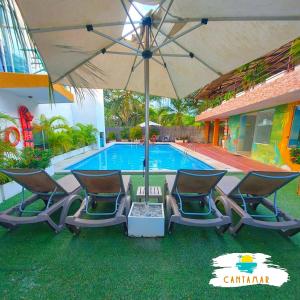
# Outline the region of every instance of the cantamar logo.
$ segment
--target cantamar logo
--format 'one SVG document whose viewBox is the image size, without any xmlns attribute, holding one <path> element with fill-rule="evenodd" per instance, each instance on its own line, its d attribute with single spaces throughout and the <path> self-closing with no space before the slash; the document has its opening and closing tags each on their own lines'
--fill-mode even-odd
<svg viewBox="0 0 300 300">
<path fill-rule="evenodd" d="M 213 265 L 216 269 L 213 273 L 215 277 L 210 280 L 210 284 L 217 287 L 236 287 L 254 285 L 265 285 L 280 286 L 289 280 L 289 276 L 286 270 L 276 265 L 270 263 L 271 256 L 260 253 L 232 253 L 230 254 L 226 254 L 213 259 Z"/>
</svg>

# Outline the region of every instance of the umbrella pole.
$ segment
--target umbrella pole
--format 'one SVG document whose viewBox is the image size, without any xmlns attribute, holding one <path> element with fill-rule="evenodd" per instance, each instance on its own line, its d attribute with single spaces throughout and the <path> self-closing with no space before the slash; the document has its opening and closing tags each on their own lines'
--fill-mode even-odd
<svg viewBox="0 0 300 300">
<path fill-rule="evenodd" d="M 151 58 L 152 54 L 149 48 L 150 48 L 150 34 L 151 18 L 147 17 L 142 21 L 144 21 L 143 23 L 145 31 L 145 50 L 143 51 L 144 65 L 144 77 L 145 99 L 145 202 L 148 203 L 149 197 L 149 59 Z"/>
</svg>

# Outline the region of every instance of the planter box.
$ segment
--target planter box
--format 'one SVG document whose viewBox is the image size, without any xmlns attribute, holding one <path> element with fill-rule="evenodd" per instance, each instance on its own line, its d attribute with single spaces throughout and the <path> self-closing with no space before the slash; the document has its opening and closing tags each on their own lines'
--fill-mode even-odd
<svg viewBox="0 0 300 300">
<path fill-rule="evenodd" d="M 175 143 L 183 143 L 183 140 L 181 140 L 175 139 Z"/>
<path fill-rule="evenodd" d="M 128 217 L 128 235 L 134 237 L 164 237 L 165 220 L 163 203 L 148 203 L 148 205 L 145 203 L 134 202 L 131 207 Z"/>
<path fill-rule="evenodd" d="M 97 146 L 96 144 L 92 144 L 94 145 L 87 146 L 77 149 L 73 150 L 69 152 L 58 155 L 52 158 L 51 161 L 52 164 L 55 164 L 64 160 L 72 157 L 78 155 L 82 154 L 91 150 L 95 149 Z"/>
<path fill-rule="evenodd" d="M 55 166 L 51 165 L 49 167 L 44 170 L 51 176 L 53 176 L 55 172 L 54 169 L 54 167 Z"/>
<path fill-rule="evenodd" d="M 22 191 L 22 186 L 17 183 L 13 181 L 2 185 L 0 185 L 0 203 L 8 199 L 9 198 L 14 196 Z"/>
</svg>

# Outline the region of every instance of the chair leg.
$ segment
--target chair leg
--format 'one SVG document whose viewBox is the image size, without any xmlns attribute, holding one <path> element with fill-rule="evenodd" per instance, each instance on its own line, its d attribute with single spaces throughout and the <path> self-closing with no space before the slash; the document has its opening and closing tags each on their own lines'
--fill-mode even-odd
<svg viewBox="0 0 300 300">
<path fill-rule="evenodd" d="M 11 230 L 17 227 L 17 225 L 13 225 L 8 223 L 0 222 L 0 225 L 5 228 L 9 230 Z"/>
<path fill-rule="evenodd" d="M 174 228 L 174 224 L 170 219 L 168 226 L 168 234 L 172 234 Z"/>
<path fill-rule="evenodd" d="M 244 225 L 244 224 L 241 219 L 236 225 L 232 226 L 230 226 L 229 230 L 232 235 L 235 236 L 236 236 L 239 231 L 241 230 Z"/>
<path fill-rule="evenodd" d="M 128 236 L 128 227 L 126 222 L 122 223 L 124 235 Z"/>
<path fill-rule="evenodd" d="M 49 215 L 46 222 L 49 227 L 56 233 L 57 233 L 61 230 L 59 230 L 59 227 L 50 217 Z"/>
<path fill-rule="evenodd" d="M 300 227 L 298 228 L 296 228 L 283 231 L 284 230 L 280 231 L 284 234 L 284 236 L 290 237 L 298 233 L 299 231 L 300 233 Z"/>
<path fill-rule="evenodd" d="M 72 225 L 66 224 L 66 226 L 73 235 L 79 235 L 80 232 L 80 228 Z"/>
<path fill-rule="evenodd" d="M 229 229 L 230 225 L 231 224 L 225 224 L 227 225 L 220 226 L 216 228 L 216 232 L 219 234 L 223 234 Z"/>
</svg>

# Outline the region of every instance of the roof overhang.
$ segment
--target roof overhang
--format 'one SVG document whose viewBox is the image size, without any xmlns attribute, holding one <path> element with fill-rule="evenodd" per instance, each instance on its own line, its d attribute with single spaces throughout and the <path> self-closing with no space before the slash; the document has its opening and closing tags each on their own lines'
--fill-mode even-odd
<svg viewBox="0 0 300 300">
<path fill-rule="evenodd" d="M 229 100 L 214 108 L 206 110 L 196 117 L 196 121 L 209 121 L 217 119 L 225 119 L 231 116 L 265 109 L 284 104 L 295 102 L 300 100 L 300 67 L 296 67 L 294 71 L 286 72 L 283 73 L 278 76 L 271 78 L 264 83 L 256 86 L 252 89 L 241 94 Z"/>
<path fill-rule="evenodd" d="M 34 102 L 38 104 L 46 104 L 50 102 L 49 95 L 49 79 L 48 75 L 25 74 L 4 72 L 0 74 L 0 92 L 5 91 L 13 94 L 24 99 L 29 99 Z M 69 103 L 74 101 L 74 95 L 60 84 L 53 84 L 53 101 L 56 103 Z"/>
</svg>

